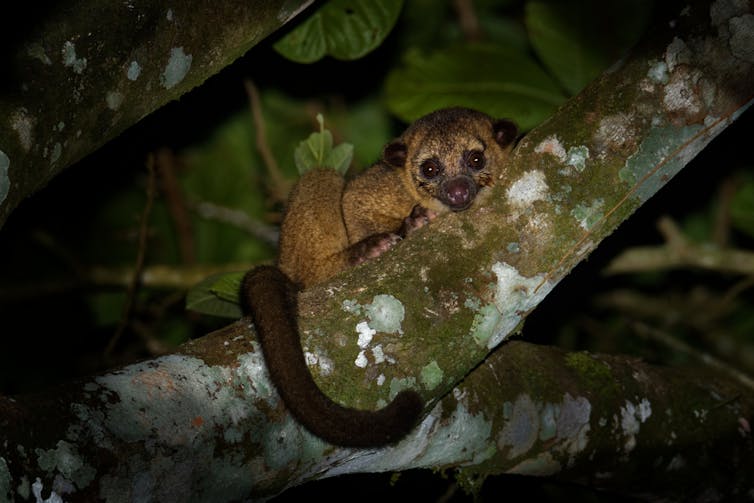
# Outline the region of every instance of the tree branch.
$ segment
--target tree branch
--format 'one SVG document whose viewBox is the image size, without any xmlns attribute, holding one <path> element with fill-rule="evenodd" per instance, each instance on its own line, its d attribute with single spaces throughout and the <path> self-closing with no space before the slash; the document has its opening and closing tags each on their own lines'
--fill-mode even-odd
<svg viewBox="0 0 754 503">
<path fill-rule="evenodd" d="M 0 49 L 5 65 L 0 94 L 0 227 L 18 203 L 43 186 L 63 169 L 112 139 L 139 120 L 168 102 L 177 98 L 222 69 L 310 4 L 313 0 L 237 0 L 218 2 L 188 2 L 97 0 L 70 0 L 59 2 L 46 2 L 46 9 L 30 8 L 25 17 L 33 17 L 35 30 L 25 30 L 18 14 L 0 19 L 0 36 L 10 38 Z"/>
</svg>

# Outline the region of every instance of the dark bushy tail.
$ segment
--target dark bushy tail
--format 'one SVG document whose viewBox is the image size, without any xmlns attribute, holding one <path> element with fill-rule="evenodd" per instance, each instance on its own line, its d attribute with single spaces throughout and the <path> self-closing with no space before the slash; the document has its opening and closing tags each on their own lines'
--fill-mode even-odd
<svg viewBox="0 0 754 503">
<path fill-rule="evenodd" d="M 296 287 L 285 274 L 276 267 L 262 266 L 249 271 L 244 277 L 241 288 L 241 301 L 246 313 L 252 317 L 271 378 L 284 402 L 296 419 L 314 434 L 333 444 L 354 447 L 374 447 L 388 444 L 398 441 L 411 431 L 417 423 L 423 408 L 423 403 L 418 393 L 409 390 L 400 392 L 389 405 L 377 411 L 360 410 L 341 406 L 330 399 L 318 388 L 307 367 L 299 337 L 296 319 Z"/>
</svg>

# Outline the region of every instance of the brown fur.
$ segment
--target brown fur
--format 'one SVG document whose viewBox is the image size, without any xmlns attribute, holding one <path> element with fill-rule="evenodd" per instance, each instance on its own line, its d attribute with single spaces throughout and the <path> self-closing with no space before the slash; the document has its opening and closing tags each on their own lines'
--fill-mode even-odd
<svg viewBox="0 0 754 503">
<path fill-rule="evenodd" d="M 362 411 L 343 407 L 333 402 L 318 389 L 305 364 L 295 321 L 295 291 L 322 282 L 344 269 L 384 253 L 413 230 L 424 225 L 439 213 L 464 210 L 471 206 L 480 190 L 492 184 L 504 167 L 508 149 L 517 135 L 515 125 L 469 109 L 451 108 L 432 113 L 416 121 L 398 138 L 385 147 L 381 160 L 348 183 L 331 169 L 316 169 L 304 174 L 292 192 L 281 230 L 278 270 L 270 267 L 253 269 L 245 276 L 241 291 L 242 303 L 253 319 L 272 379 L 286 404 L 297 419 L 315 434 L 335 444 L 353 446 L 376 446 L 396 441 L 409 432 L 417 422 L 423 406 L 420 396 L 414 391 L 403 391 L 386 407 L 378 411 Z"/>
</svg>

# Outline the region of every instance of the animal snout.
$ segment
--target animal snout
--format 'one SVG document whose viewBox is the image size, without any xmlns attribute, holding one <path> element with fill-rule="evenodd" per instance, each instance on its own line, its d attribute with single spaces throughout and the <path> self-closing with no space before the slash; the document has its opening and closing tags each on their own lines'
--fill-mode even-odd
<svg viewBox="0 0 754 503">
<path fill-rule="evenodd" d="M 462 211 L 469 207 L 476 195 L 476 186 L 472 179 L 466 176 L 461 175 L 445 181 L 441 188 L 442 192 L 441 196 L 444 203 L 454 211 Z"/>
</svg>

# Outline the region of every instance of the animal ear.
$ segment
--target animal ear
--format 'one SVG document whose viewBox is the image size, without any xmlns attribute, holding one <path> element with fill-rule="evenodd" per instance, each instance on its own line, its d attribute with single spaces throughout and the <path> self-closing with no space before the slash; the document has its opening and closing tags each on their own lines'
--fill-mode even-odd
<svg viewBox="0 0 754 503">
<path fill-rule="evenodd" d="M 516 124 L 509 120 L 505 119 L 500 119 L 493 122 L 493 134 L 496 141 L 501 147 L 506 147 L 514 141 L 518 133 Z"/>
<path fill-rule="evenodd" d="M 407 148 L 406 144 L 398 140 L 395 140 L 386 145 L 383 151 L 383 159 L 389 164 L 394 167 L 403 167 L 405 164 L 407 156 Z"/>
</svg>

